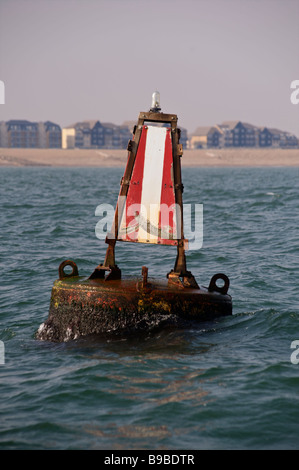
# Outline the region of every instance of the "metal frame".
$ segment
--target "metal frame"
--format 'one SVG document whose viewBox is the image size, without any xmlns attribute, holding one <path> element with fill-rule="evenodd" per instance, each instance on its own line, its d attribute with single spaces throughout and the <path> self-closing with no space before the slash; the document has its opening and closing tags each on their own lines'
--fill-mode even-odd
<svg viewBox="0 0 299 470">
<path fill-rule="evenodd" d="M 174 268 L 167 276 L 169 284 L 181 287 L 188 287 L 199 288 L 194 276 L 187 269 L 186 262 L 183 217 L 183 188 L 181 172 L 181 163 L 180 159 L 183 153 L 183 146 L 179 143 L 180 137 L 180 130 L 177 126 L 178 117 L 174 114 L 167 114 L 160 112 L 151 111 L 147 112 L 140 112 L 137 124 L 133 130 L 134 139 L 129 141 L 127 149 L 128 151 L 128 159 L 124 175 L 121 181 L 121 187 L 119 196 L 126 196 L 127 194 L 135 162 L 140 139 L 143 126 L 145 122 L 157 122 L 170 124 L 172 139 L 173 169 L 174 179 L 175 201 L 180 206 L 181 222 L 180 220 L 181 232 L 177 247 L 177 255 Z M 120 201 L 121 206 L 117 203 L 114 219 L 111 231 L 113 238 L 107 236 L 105 241 L 108 245 L 104 262 L 103 264 L 98 265 L 90 277 L 90 279 L 98 278 L 105 278 L 106 280 L 121 279 L 121 271 L 115 263 L 115 247 L 118 234 L 118 214 L 122 213 L 125 198 L 121 198 Z M 109 274 L 105 277 L 106 271 Z"/>
</svg>

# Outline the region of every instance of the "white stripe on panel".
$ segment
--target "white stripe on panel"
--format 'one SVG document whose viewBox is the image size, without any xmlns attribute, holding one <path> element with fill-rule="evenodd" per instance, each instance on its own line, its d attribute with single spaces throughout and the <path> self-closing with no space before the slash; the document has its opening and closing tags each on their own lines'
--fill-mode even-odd
<svg viewBox="0 0 299 470">
<path fill-rule="evenodd" d="M 166 133 L 167 129 L 153 126 L 148 126 L 145 153 L 144 169 L 142 186 L 141 207 L 141 219 L 150 221 L 152 227 L 158 227 L 160 207 L 163 172 L 164 163 L 165 145 Z M 145 240 L 150 238 L 146 231 L 141 226 L 138 233 L 138 240 Z M 159 236 L 152 234 L 151 233 L 150 241 L 155 242 Z"/>
</svg>

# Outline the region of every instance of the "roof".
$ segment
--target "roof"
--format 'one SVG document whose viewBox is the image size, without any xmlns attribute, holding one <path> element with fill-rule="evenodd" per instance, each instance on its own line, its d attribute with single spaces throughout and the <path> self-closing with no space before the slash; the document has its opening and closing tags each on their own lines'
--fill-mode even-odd
<svg viewBox="0 0 299 470">
<path fill-rule="evenodd" d="M 44 122 L 45 127 L 52 126 L 54 126 L 60 129 L 62 128 L 56 123 L 49 121 L 45 121 L 47 122 Z"/>
<path fill-rule="evenodd" d="M 206 136 L 211 128 L 213 127 L 211 126 L 200 126 L 196 128 L 196 129 L 192 135 L 193 136 Z"/>
<path fill-rule="evenodd" d="M 224 128 L 234 129 L 236 126 L 240 121 L 239 120 L 237 121 L 223 121 L 220 125 L 219 123 L 219 127 L 226 127 Z"/>
<path fill-rule="evenodd" d="M 257 129 L 257 126 L 251 125 L 253 124 L 241 122 L 242 125 L 246 128 L 253 129 Z"/>
<path fill-rule="evenodd" d="M 261 126 L 263 127 L 259 127 L 260 131 L 262 132 L 267 131 L 273 135 L 276 136 L 285 136 L 294 138 L 298 139 L 295 134 L 293 134 L 287 131 L 283 131 L 275 128 L 269 128 L 265 126 Z"/>
<path fill-rule="evenodd" d="M 33 122 L 26 120 L 16 120 L 12 119 L 14 120 L 10 120 L 6 122 L 7 124 L 12 125 L 33 125 L 31 124 L 37 125 L 37 122 Z"/>
<path fill-rule="evenodd" d="M 253 125 L 249 123 L 247 123 L 239 120 L 237 121 L 225 121 L 220 124 L 219 127 L 224 127 L 229 129 L 232 130 L 236 127 L 239 123 L 243 125 L 243 127 L 251 129 L 254 129 L 258 127 Z"/>
<path fill-rule="evenodd" d="M 38 123 L 36 122 L 31 122 L 27 120 L 10 120 L 6 122 L 7 127 L 10 128 L 10 126 L 18 126 L 22 128 L 26 128 L 28 126 L 34 126 L 37 130 L 38 126 Z"/>
<path fill-rule="evenodd" d="M 93 129 L 96 124 L 101 122 L 98 120 L 83 120 L 85 121 L 81 121 L 77 122 L 65 127 L 66 128 L 78 128 Z"/>
<path fill-rule="evenodd" d="M 106 128 L 115 128 L 119 127 L 119 126 L 113 123 L 107 122 L 103 123 L 102 122 L 102 126 Z"/>
<path fill-rule="evenodd" d="M 278 129 L 272 128 L 268 128 L 269 132 L 271 132 L 271 134 L 275 135 L 284 134 L 288 134 L 284 131 L 282 131 Z"/>
<path fill-rule="evenodd" d="M 223 133 L 222 129 L 218 128 L 218 126 L 214 126 L 210 128 L 209 134 L 211 134 L 211 133 L 216 131 L 217 132 L 220 134 L 224 134 Z"/>
</svg>

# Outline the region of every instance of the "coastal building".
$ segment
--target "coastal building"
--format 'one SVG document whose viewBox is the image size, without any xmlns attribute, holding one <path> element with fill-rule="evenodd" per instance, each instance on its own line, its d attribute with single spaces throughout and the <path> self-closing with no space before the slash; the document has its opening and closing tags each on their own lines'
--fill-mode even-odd
<svg viewBox="0 0 299 470">
<path fill-rule="evenodd" d="M 216 127 L 223 133 L 223 143 L 222 141 L 224 147 L 253 147 L 258 146 L 258 139 L 259 131 L 257 127 L 253 125 L 248 123 L 244 123 L 240 121 L 225 121 L 220 124 Z"/>
<path fill-rule="evenodd" d="M 191 136 L 189 142 L 189 147 L 192 149 L 207 148 L 208 138 L 208 134 L 211 129 L 211 126 L 207 127 L 208 126 L 200 126 L 202 127 L 197 127 L 193 134 Z"/>
<path fill-rule="evenodd" d="M 285 148 L 297 148 L 299 143 L 298 138 L 294 135 L 288 132 L 283 131 L 273 128 L 269 128 L 265 127 L 261 129 L 259 135 L 259 146 L 262 147 Z"/>
<path fill-rule="evenodd" d="M 269 131 L 271 138 L 271 145 L 272 147 L 281 148 L 291 148 L 298 147 L 298 138 L 292 134 L 287 132 L 281 131 L 277 129 L 270 128 Z"/>
<path fill-rule="evenodd" d="M 63 128 L 62 131 L 62 148 L 65 149 L 71 149 L 75 148 L 75 135 L 76 133 L 75 128 L 71 127 Z"/>
<path fill-rule="evenodd" d="M 39 125 L 39 147 L 44 148 L 61 148 L 61 127 L 57 124 L 50 121 L 45 121 L 47 122 L 40 122 Z"/>
<path fill-rule="evenodd" d="M 239 121 L 226 121 L 221 124 L 208 127 L 198 127 L 190 139 L 190 148 L 202 148 L 245 147 L 254 147 L 258 145 L 258 129 L 253 125 Z"/>
<path fill-rule="evenodd" d="M 179 128 L 180 130 L 180 142 L 183 146 L 184 149 L 189 147 L 188 133 L 186 129 L 184 128 Z"/>
<path fill-rule="evenodd" d="M 62 129 L 62 148 L 84 148 L 88 149 L 103 148 L 113 148 L 122 149 L 126 148 L 131 136 L 130 128 L 126 124 L 119 126 L 112 123 L 102 123 L 97 120 L 87 120 L 85 121 L 78 122 Z"/>
<path fill-rule="evenodd" d="M 262 147 L 271 147 L 272 145 L 272 135 L 269 129 L 265 127 L 264 128 L 260 128 L 259 137 L 259 146 Z"/>
<path fill-rule="evenodd" d="M 62 148 L 80 148 L 93 149 L 97 148 L 108 149 L 126 149 L 129 141 L 132 137 L 132 135 L 136 121 L 125 121 L 121 126 L 110 122 L 104 122 L 102 123 L 98 120 L 84 120 L 86 121 L 77 122 L 69 126 L 62 129 Z M 188 135 L 186 129 L 181 129 L 181 134 L 180 141 L 186 149 L 187 146 Z"/>
<path fill-rule="evenodd" d="M 25 148 L 60 148 L 67 149 L 74 148 L 97 149 L 126 149 L 135 127 L 136 121 L 125 121 L 121 126 L 107 121 L 102 123 L 98 120 L 88 120 L 75 123 L 62 129 L 59 125 L 51 121 L 41 122 L 32 122 L 25 120 L 10 120 L 6 121 L 0 121 L 0 147 Z M 180 141 L 184 149 L 244 147 L 279 148 L 299 148 L 299 140 L 295 135 L 278 129 L 266 127 L 259 127 L 240 121 L 226 121 L 213 126 L 205 126 L 197 127 L 193 134 L 189 137 L 186 129 L 180 127 Z"/>
<path fill-rule="evenodd" d="M 36 122 L 32 122 L 25 120 L 11 120 L 6 122 L 7 134 L 7 139 L 8 147 L 15 148 L 38 148 L 38 125 Z"/>
<path fill-rule="evenodd" d="M 210 148 L 215 148 L 219 147 L 221 143 L 221 139 L 223 139 L 223 132 L 216 126 L 214 126 L 210 128 L 210 129 L 207 136 L 207 147 Z"/>
<path fill-rule="evenodd" d="M 98 121 L 94 120 L 93 121 L 84 121 L 75 123 L 67 127 L 62 129 L 62 148 L 96 148 L 103 143 L 103 132 L 102 127 Z"/>
<path fill-rule="evenodd" d="M 258 127 L 251 124 L 240 121 L 225 121 L 220 124 L 208 127 L 198 127 L 191 136 L 190 141 L 190 148 L 194 149 L 199 148 L 215 148 L 244 147 L 251 148 L 256 147 L 287 148 L 298 148 L 299 145 L 298 138 L 293 134 L 276 129 L 264 127 Z"/>
<path fill-rule="evenodd" d="M 190 146 L 192 149 L 201 148 L 205 148 L 230 147 L 234 145 L 233 133 L 233 129 L 232 125 L 227 124 L 223 124 L 214 126 L 204 127 L 198 127 L 193 134 L 190 140 Z"/>
<path fill-rule="evenodd" d="M 8 136 L 6 123 L 4 121 L 0 121 L 0 147 L 5 148 L 9 147 L 8 146 Z"/>
<path fill-rule="evenodd" d="M 290 133 L 286 132 L 284 132 L 281 138 L 280 143 L 280 147 L 283 148 L 298 148 L 299 146 L 299 139 L 294 135 Z"/>
<path fill-rule="evenodd" d="M 102 125 L 104 129 L 104 148 L 126 149 L 129 141 L 132 137 L 132 133 L 129 126 L 125 124 L 120 125 L 116 125 L 112 123 L 103 123 Z"/>
<path fill-rule="evenodd" d="M 269 135 L 271 139 L 271 147 L 277 148 L 281 147 L 284 140 L 285 140 L 284 137 L 283 132 L 277 129 L 271 128 L 269 130 Z"/>
<path fill-rule="evenodd" d="M 6 122 L 2 121 L 0 124 L 0 147 L 15 148 L 61 148 L 61 130 L 60 126 L 49 121 L 45 122 L 32 122 L 25 120 L 10 120 Z"/>
</svg>

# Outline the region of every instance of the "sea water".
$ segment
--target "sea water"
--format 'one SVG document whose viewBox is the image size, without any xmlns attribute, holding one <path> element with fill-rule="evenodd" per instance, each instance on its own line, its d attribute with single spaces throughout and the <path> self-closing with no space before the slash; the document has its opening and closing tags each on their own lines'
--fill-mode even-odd
<svg viewBox="0 0 299 470">
<path fill-rule="evenodd" d="M 203 204 L 203 246 L 187 252 L 187 266 L 200 284 L 207 285 L 213 274 L 223 271 L 230 279 L 230 293 L 233 299 L 233 315 L 183 329 L 169 328 L 136 335 L 91 337 L 63 343 L 40 342 L 35 339 L 35 332 L 47 317 L 53 281 L 58 278 L 58 266 L 64 259 L 74 259 L 82 275 L 89 275 L 97 264 L 104 261 L 106 244 L 95 236 L 95 227 L 99 219 L 94 212 L 101 203 L 115 204 L 123 169 L 26 167 L 27 168 L 0 168 L 0 222 L 1 252 L 0 313 L 0 449 L 191 449 L 297 449 L 299 445 L 299 337 L 298 272 L 299 250 L 299 168 L 183 168 L 184 203 Z M 123 274 L 141 274 L 141 266 L 147 265 L 150 276 L 163 277 L 174 267 L 176 248 L 118 243 L 116 247 L 117 262 Z"/>
</svg>

